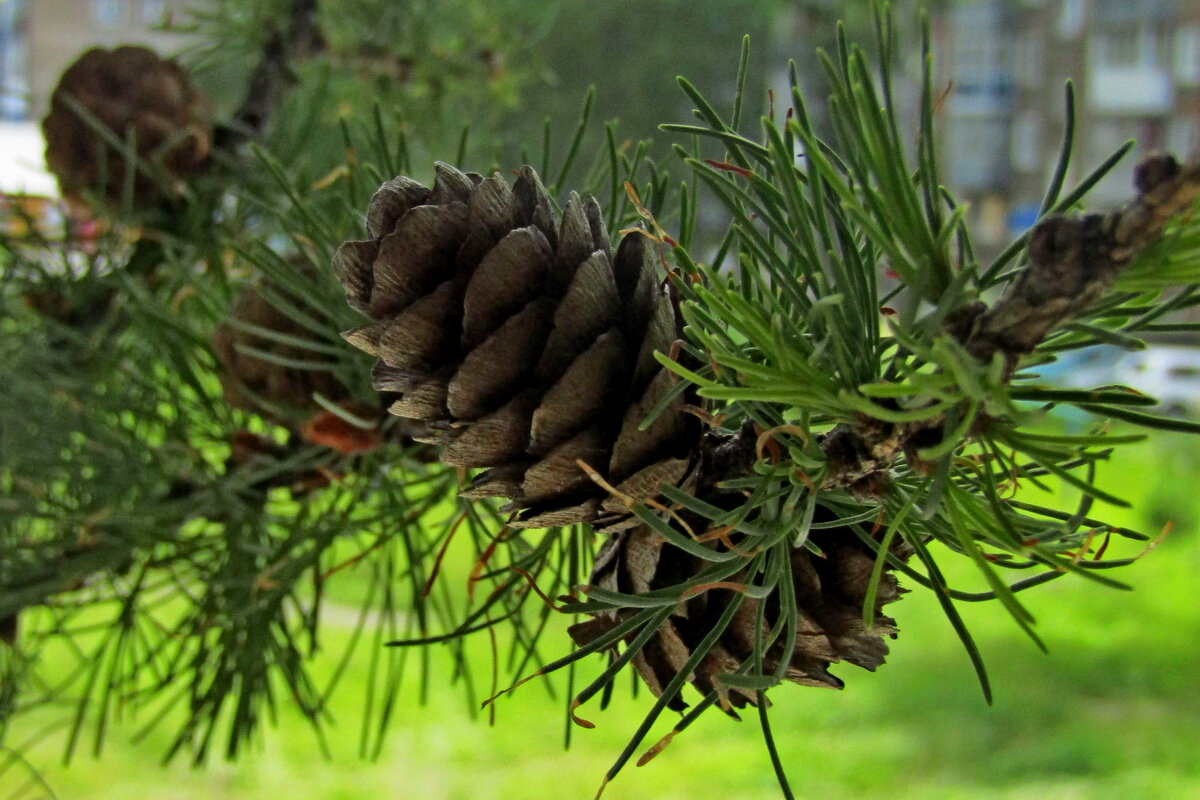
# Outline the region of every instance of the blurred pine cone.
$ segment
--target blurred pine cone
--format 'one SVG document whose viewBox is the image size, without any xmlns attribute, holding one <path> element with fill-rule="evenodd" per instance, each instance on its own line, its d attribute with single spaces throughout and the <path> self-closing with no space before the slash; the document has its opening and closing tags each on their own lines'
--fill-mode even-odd
<svg viewBox="0 0 1200 800">
<path fill-rule="evenodd" d="M 125 153 L 109 144 L 93 124 L 104 125 L 122 143 L 132 137 L 138 158 L 165 174 L 157 177 L 140 168 L 133 180 L 135 204 L 145 207 L 166 195 L 177 193 L 177 185 L 202 169 L 209 155 L 212 134 L 207 97 L 194 87 L 187 72 L 172 60 L 165 60 L 146 47 L 127 45 L 113 49 L 93 48 L 83 53 L 63 74 L 51 97 L 51 108 L 42 125 L 47 145 L 46 160 L 67 198 L 79 202 L 86 193 L 95 193 L 114 203 L 122 200 L 128 165 Z"/>
<path fill-rule="evenodd" d="M 614 484 L 639 497 L 656 494 L 658 481 L 680 481 L 699 437 L 699 422 L 683 412 L 683 398 L 677 395 L 645 431 L 638 428 L 649 412 L 667 399 L 675 382 L 654 358 L 654 351 L 666 352 L 677 335 L 676 305 L 657 277 L 646 237 L 627 234 L 613 253 L 597 201 L 570 196 L 560 222 L 536 173 L 525 166 L 512 188 L 497 174 L 485 179 L 439 163 L 432 190 L 402 176 L 383 184 L 371 201 L 366 221 L 371 240 L 344 242 L 334 258 L 334 268 L 350 303 L 373 321 L 345 334 L 350 342 L 379 358 L 373 374 L 375 389 L 400 393 L 391 412 L 429 423 L 443 462 L 463 467 L 488 467 L 465 492 L 469 497 L 508 497 L 515 527 L 541 527 L 587 521 L 600 528 L 627 519 L 629 513 L 594 483 L 576 462 L 585 462 Z"/>
<path fill-rule="evenodd" d="M 653 356 L 668 351 L 680 331 L 676 303 L 657 276 L 647 236 L 627 233 L 613 253 L 597 202 L 571 194 L 559 222 L 537 174 L 525 166 L 511 188 L 498 174 L 486 179 L 439 163 L 432 190 L 404 176 L 387 182 L 375 193 L 366 216 L 370 240 L 345 242 L 332 262 L 350 304 L 372 320 L 343 336 L 378 359 L 372 375 L 377 391 L 400 393 L 391 412 L 429 423 L 443 462 L 464 467 L 487 467 L 463 494 L 508 497 L 513 527 L 539 527 L 584 522 L 613 534 L 596 559 L 593 584 L 631 595 L 691 581 L 706 565 L 632 518 L 622 496 L 645 500 L 658 494 L 664 481 L 704 495 L 707 501 L 740 503 L 744 498 L 716 490 L 716 481 L 733 475 L 706 475 L 717 461 L 737 462 L 744 471 L 753 460 L 755 432 L 751 424 L 740 434 L 702 436 L 700 421 L 683 407 L 691 400 Z M 764 671 L 785 665 L 785 678 L 802 684 L 841 686 L 826 666 L 842 659 L 872 670 L 882 662 L 895 624 L 879 610 L 899 595 L 895 577 L 885 572 L 875 602 L 873 628 L 865 628 L 862 609 L 875 558 L 848 530 L 831 528 L 813 534 L 821 555 L 796 547 L 791 556 L 798 625 L 793 643 L 778 642 L 763 656 Z M 711 588 L 682 602 L 636 657 L 636 668 L 657 694 L 682 667 L 729 603 L 729 589 Z M 782 617 L 778 592 L 764 601 L 745 600 L 731 625 L 689 679 L 704 694 L 716 687 L 716 676 L 734 671 L 752 654 L 757 603 L 762 603 L 767 629 Z M 571 629 L 578 644 L 591 642 L 634 612 L 626 609 L 598 616 Z M 611 494 L 592 481 L 578 463 L 586 463 L 617 489 Z M 717 441 L 734 442 L 725 452 L 749 452 L 749 458 L 717 456 Z M 727 698 L 736 707 L 756 699 L 751 691 Z M 706 537 L 713 548 L 736 546 L 726 537 Z M 639 430 L 651 412 L 662 409 L 651 424 Z"/>
<path fill-rule="evenodd" d="M 229 320 L 218 327 L 213 336 L 213 347 L 218 363 L 218 374 L 227 402 L 234 407 L 254 412 L 271 421 L 297 431 L 324 410 L 311 398 L 316 391 L 336 404 L 350 399 L 350 391 L 327 369 L 298 369 L 287 362 L 313 362 L 315 355 L 298 344 L 281 341 L 252 330 L 250 326 L 269 332 L 302 339 L 311 338 L 312 333 L 263 297 L 254 286 L 243 289 L 234 301 Z"/>
</svg>

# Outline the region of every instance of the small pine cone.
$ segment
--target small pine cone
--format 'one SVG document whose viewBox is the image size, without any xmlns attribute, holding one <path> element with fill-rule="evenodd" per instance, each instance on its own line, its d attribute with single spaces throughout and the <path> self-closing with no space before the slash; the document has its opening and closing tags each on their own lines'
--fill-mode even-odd
<svg viewBox="0 0 1200 800">
<path fill-rule="evenodd" d="M 297 431 L 323 410 L 312 398 L 315 391 L 335 403 L 350 399 L 350 391 L 328 370 L 298 369 L 262 357 L 243 348 L 252 348 L 283 360 L 314 361 L 315 355 L 299 345 L 283 342 L 263 336 L 236 324 L 241 323 L 285 335 L 310 339 L 312 334 L 289 316 L 275 307 L 252 287 L 246 287 L 237 297 L 231 311 L 231 321 L 221 324 L 215 331 L 212 344 L 218 363 L 218 374 L 227 402 L 234 407 L 254 412 L 276 423 Z"/>
<path fill-rule="evenodd" d="M 65 197 L 81 202 L 84 192 L 94 192 L 113 202 L 121 201 L 126 181 L 126 155 L 110 145 L 93 126 L 97 121 L 123 142 L 132 135 L 138 158 L 160 167 L 173 180 L 185 179 L 199 171 L 207 161 L 212 138 L 208 101 L 193 85 L 187 72 L 172 60 L 165 60 L 146 47 L 127 45 L 113 49 L 93 48 L 83 53 L 63 74 L 51 97 L 51 108 L 42 125 L 47 145 L 46 158 L 49 168 L 57 177 Z M 139 168 L 134 179 L 134 196 L 139 205 L 148 206 L 163 195 L 160 183 Z"/>
<path fill-rule="evenodd" d="M 661 481 L 679 482 L 699 436 L 698 421 L 683 412 L 683 396 L 667 401 L 675 383 L 653 354 L 668 351 L 678 332 L 676 304 L 657 276 L 648 238 L 636 232 L 625 236 L 613 252 L 597 201 L 572 194 L 559 220 L 535 171 L 524 166 L 512 187 L 498 174 L 484 179 L 438 163 L 432 189 L 403 176 L 384 183 L 372 199 L 367 215 L 368 240 L 343 243 L 332 265 L 352 305 L 372 321 L 344 334 L 348 341 L 379 359 L 372 374 L 376 390 L 400 394 L 389 410 L 399 416 L 428 422 L 444 463 L 470 468 L 487 467 L 464 493 L 467 497 L 507 497 L 514 527 L 540 527 L 587 521 L 600 528 L 627 521 L 628 511 L 599 488 L 577 462 L 584 462 L 622 490 L 640 497 L 656 494 Z M 667 404 L 647 430 L 638 430 L 649 411 Z"/>
<path fill-rule="evenodd" d="M 845 661 L 872 671 L 882 664 L 888 651 L 886 638 L 895 638 L 896 622 L 881 612 L 883 606 L 898 599 L 902 590 L 890 570 L 883 573 L 874 603 L 874 625 L 868 629 L 863 622 L 863 607 L 875 558 L 849 531 L 835 529 L 815 530 L 809 539 L 823 555 L 803 547 L 791 550 L 791 563 L 797 615 L 796 639 L 788 644 L 784 632 L 762 656 L 762 674 L 772 674 L 786 661 L 784 679 L 803 685 L 842 688 L 843 682 L 828 671 L 829 664 Z M 623 593 L 638 594 L 679 584 L 711 564 L 670 545 L 644 525 L 609 538 L 597 556 L 591 579 L 594 586 Z M 637 671 L 656 695 L 674 678 L 721 616 L 732 596 L 731 590 L 713 588 L 683 601 L 632 660 Z M 765 603 L 762 632 L 763 638 L 781 618 L 779 590 L 763 601 L 745 597 L 728 626 L 688 678 L 702 696 L 716 690 L 734 709 L 757 702 L 755 692 L 722 686 L 718 676 L 734 673 L 752 654 L 755 643 L 755 625 L 760 603 Z M 584 646 L 635 612 L 631 609 L 601 614 L 569 628 L 577 645 Z M 678 711 L 687 705 L 677 694 L 668 705 Z M 893 553 L 907 558 L 907 545 L 899 545 Z"/>
</svg>

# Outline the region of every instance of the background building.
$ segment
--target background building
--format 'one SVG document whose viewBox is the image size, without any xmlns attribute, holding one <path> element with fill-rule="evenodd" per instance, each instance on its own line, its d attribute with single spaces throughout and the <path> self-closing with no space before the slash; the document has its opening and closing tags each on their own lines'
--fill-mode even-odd
<svg viewBox="0 0 1200 800">
<path fill-rule="evenodd" d="M 948 181 L 962 198 L 972 201 L 975 227 L 987 244 L 998 244 L 1031 225 L 1039 209 L 1049 174 L 1057 160 L 1064 132 L 1064 84 L 1069 77 L 1074 81 L 1076 101 L 1075 148 L 1067 183 L 1078 181 L 1127 140 L 1136 138 L 1139 148 L 1089 195 L 1092 205 L 1116 203 L 1129 196 L 1130 173 L 1139 153 L 1162 147 L 1184 157 L 1200 146 L 1200 4 L 1190 0 L 984 0 L 954 5 L 941 12 L 937 22 L 939 81 L 952 86 L 941 116 L 942 153 Z"/>
<path fill-rule="evenodd" d="M 61 72 L 88 46 L 110 46 L 126 43 L 142 43 L 168 52 L 179 48 L 180 36 L 162 29 L 172 16 L 195 4 L 192 0 L 0 0 L 0 120 L 40 119 L 45 112 L 49 96 Z"/>
<path fill-rule="evenodd" d="M 1058 157 L 1064 126 L 1063 83 L 1072 77 L 1076 90 L 1076 143 L 1068 182 L 1080 179 L 1130 137 L 1138 140 L 1140 150 L 1163 147 L 1183 156 L 1200 147 L 1200 3 L 1196 0 L 964 0 L 938 4 L 934 19 L 939 85 L 951 87 L 938 115 L 944 176 L 957 195 L 971 202 L 973 228 L 983 249 L 999 246 L 1030 225 L 1039 209 L 1048 174 Z M 168 52 L 180 49 L 180 35 L 163 29 L 165 23 L 197 4 L 196 0 L 0 0 L 0 120 L 40 120 L 60 72 L 87 46 L 140 42 Z M 810 49 L 793 45 L 832 28 L 836 10 L 821 2 L 799 3 L 777 19 L 789 52 Z M 1129 175 L 1136 153 L 1095 189 L 1090 200 L 1095 204 L 1115 203 L 1128 196 Z M 801 74 L 820 75 L 818 63 L 805 63 Z"/>
</svg>

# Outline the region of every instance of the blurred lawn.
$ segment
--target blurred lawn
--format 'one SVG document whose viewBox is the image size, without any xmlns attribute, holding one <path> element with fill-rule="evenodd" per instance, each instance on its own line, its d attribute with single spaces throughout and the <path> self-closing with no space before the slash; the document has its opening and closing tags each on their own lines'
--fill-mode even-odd
<svg viewBox="0 0 1200 800">
<path fill-rule="evenodd" d="M 1196 440 L 1167 436 L 1125 451 L 1126 470 L 1101 473 L 1105 486 L 1134 502 L 1134 510 L 1095 507 L 1093 513 L 1117 523 L 1154 531 L 1173 518 L 1175 532 L 1147 558 L 1113 575 L 1135 586 L 1133 593 L 1112 590 L 1069 576 L 1023 595 L 1052 654 L 1044 657 L 1016 628 L 997 604 L 959 604 L 988 662 L 996 698 L 993 709 L 985 706 L 966 656 L 929 592 L 914 591 L 892 609 L 903 629 L 886 666 L 877 675 L 844 666 L 835 671 L 848 682 L 843 693 L 787 686 L 773 692 L 772 722 L 797 798 L 880 800 L 954 800 L 958 798 L 1084 800 L 1200 798 L 1200 643 L 1200 610 L 1196 602 L 1200 557 L 1196 488 L 1200 481 L 1200 448 Z M 24 752 L 61 800 L 208 799 L 367 800 L 375 798 L 522 799 L 590 798 L 649 704 L 645 690 L 636 701 L 623 689 L 604 713 L 591 704 L 581 710 L 598 728 L 575 730 L 573 748 L 562 751 L 563 705 L 535 683 L 498 702 L 496 725 L 469 714 L 463 693 L 432 680 L 428 705 L 416 705 L 417 676 L 414 670 L 380 761 L 357 761 L 358 719 L 366 657 L 365 647 L 342 685 L 331 742 L 335 758 L 325 761 L 301 716 L 286 708 L 258 751 L 232 765 L 216 761 L 203 770 L 157 764 L 169 738 L 165 730 L 136 745 L 129 742 L 134 726 L 114 728 L 100 760 L 84 754 L 65 767 L 60 763 L 65 736 L 60 728 Z M 752 714 L 740 724 L 710 712 L 646 767 L 629 766 L 605 792 L 606 800 L 780 797 Z M 9 769 L 0 779 L 0 800 L 27 800 L 52 796 L 29 782 L 29 770 Z M 66 714 L 48 711 L 19 720 L 10 742 L 19 744 Z M 553 641 L 567 646 L 565 636 L 550 632 L 542 649 L 553 657 Z M 434 655 L 435 673 L 449 673 L 448 660 L 442 651 Z M 598 659 L 587 660 L 582 679 L 598 672 Z M 475 644 L 480 658 L 489 658 L 485 637 Z M 950 568 L 953 575 L 969 576 L 969 563 Z M 670 727 L 668 719 L 641 749 Z"/>
</svg>

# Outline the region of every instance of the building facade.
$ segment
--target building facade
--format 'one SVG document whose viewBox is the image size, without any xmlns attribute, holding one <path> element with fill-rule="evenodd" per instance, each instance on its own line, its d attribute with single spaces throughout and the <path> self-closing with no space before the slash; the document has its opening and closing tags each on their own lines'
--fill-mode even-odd
<svg viewBox="0 0 1200 800">
<path fill-rule="evenodd" d="M 0 120 L 39 120 L 46 112 L 49 97 L 62 71 L 84 50 L 92 46 L 110 47 L 127 43 L 144 44 L 166 52 L 179 49 L 181 36 L 168 30 L 171 21 L 180 18 L 186 7 L 195 7 L 195 0 L 0 0 Z"/>
<path fill-rule="evenodd" d="M 948 6 L 937 18 L 939 82 L 952 88 L 940 116 L 944 175 L 961 198 L 972 201 L 973 222 L 987 245 L 997 245 L 1030 226 L 1038 213 L 1051 171 L 1058 160 L 1065 128 L 1065 83 L 1070 78 L 1075 89 L 1075 126 L 1073 156 L 1067 186 L 1083 178 L 1128 139 L 1137 139 L 1137 149 L 1089 194 L 1092 205 L 1115 205 L 1130 196 L 1132 166 L 1144 151 L 1163 148 L 1185 157 L 1200 148 L 1200 3 L 1195 0 L 980 0 Z"/>
</svg>

